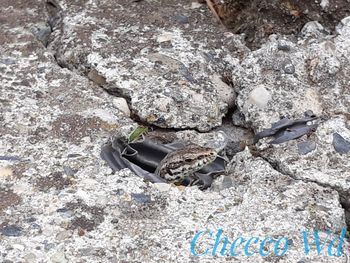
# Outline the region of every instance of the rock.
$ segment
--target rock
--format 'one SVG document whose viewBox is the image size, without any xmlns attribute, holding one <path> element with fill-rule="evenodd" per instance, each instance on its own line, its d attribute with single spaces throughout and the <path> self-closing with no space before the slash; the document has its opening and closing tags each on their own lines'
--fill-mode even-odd
<svg viewBox="0 0 350 263">
<path fill-rule="evenodd" d="M 30 253 L 24 256 L 24 258 L 25 262 L 29 263 L 31 262 L 35 262 L 37 259 L 37 257 L 34 253 Z"/>
<path fill-rule="evenodd" d="M 233 113 L 232 116 L 232 122 L 234 126 L 242 127 L 245 128 L 249 128 L 249 126 L 246 122 L 245 119 L 244 114 L 240 112 L 240 111 L 236 109 Z"/>
<path fill-rule="evenodd" d="M 326 32 L 324 28 L 319 22 L 315 21 L 311 21 L 307 23 L 306 23 L 302 29 L 301 31 L 301 35 L 305 38 L 317 38 L 322 37 L 324 36 Z"/>
<path fill-rule="evenodd" d="M 107 2 L 99 6 L 89 5 L 81 9 L 74 3 L 65 5 L 64 14 L 71 19 L 64 20 L 60 31 L 56 31 L 56 38 L 49 46 L 55 50 L 58 61 L 71 69 L 78 69 L 83 75 L 87 72 L 97 72 L 106 82 L 103 87 L 113 93 L 121 94 L 130 100 L 130 109 L 144 122 L 163 128 L 176 128 L 180 129 L 193 128 L 202 131 L 207 131 L 221 124 L 221 120 L 230 106 L 234 104 L 235 96 L 234 91 L 219 79 L 231 71 L 237 62 L 230 54 L 224 44 L 224 31 L 218 29 L 204 16 L 197 10 L 191 9 L 188 1 L 183 0 L 175 4 L 163 0 L 149 5 L 146 1 L 141 1 L 136 4 L 120 4 L 114 8 L 110 8 Z M 80 23 L 84 23 L 85 34 L 80 34 Z M 115 27 L 110 25 L 116 24 L 115 17 L 124 22 Z M 132 18 L 135 13 L 140 15 L 139 19 Z M 87 17 L 86 13 L 95 15 Z M 96 32 L 96 25 L 99 29 L 99 33 Z M 105 23 L 99 18 L 104 17 Z M 94 23 L 86 22 L 93 19 Z M 170 19 L 160 18 L 166 16 Z M 199 31 L 197 27 L 204 28 Z M 109 32 L 107 36 L 103 32 Z M 68 40 L 63 42 L 62 38 Z M 89 40 L 85 39 L 88 35 Z"/>
<path fill-rule="evenodd" d="M 275 164 L 282 173 L 289 174 L 298 179 L 302 180 L 318 182 L 320 184 L 340 189 L 342 193 L 348 193 L 350 190 L 350 181 L 347 179 L 350 178 L 350 164 L 348 154 L 338 154 L 334 148 L 334 133 L 342 134 L 346 138 L 350 138 L 350 131 L 346 126 L 346 118 L 342 117 L 338 117 L 321 123 L 314 134 L 310 136 L 310 140 L 317 142 L 317 147 L 312 151 L 304 155 L 300 155 L 299 150 L 298 143 L 304 141 L 301 139 L 288 142 L 284 145 L 274 148 L 267 149 L 267 151 L 263 153 L 264 158 Z"/>
<path fill-rule="evenodd" d="M 326 115 L 331 116 L 336 113 L 340 113 L 346 116 L 349 109 L 350 91 L 345 83 L 349 82 L 349 76 L 345 73 L 350 70 L 349 51 L 346 47 L 349 41 L 350 31 L 344 29 L 348 27 L 344 25 L 339 35 L 332 38 L 324 37 L 312 38 L 307 40 L 301 39 L 297 42 L 289 40 L 285 37 L 271 37 L 269 41 L 259 49 L 246 56 L 239 67 L 233 71 L 233 84 L 238 95 L 237 100 L 238 109 L 245 117 L 245 121 L 252 124 L 254 130 L 258 132 L 285 116 L 295 118 L 302 115 L 305 111 L 310 110 L 317 116 Z M 262 91 L 267 99 L 261 99 L 263 108 L 252 107 L 246 102 L 260 99 L 259 93 L 254 97 L 256 87 L 264 87 L 269 93 Z M 294 65 L 294 74 L 286 74 L 281 68 L 285 68 L 287 60 L 289 65 Z M 290 51 L 286 52 L 277 47 L 282 44 L 290 47 Z M 274 99 L 270 103 L 266 103 L 270 97 Z"/>
<path fill-rule="evenodd" d="M 0 165 L 0 177 L 10 177 L 13 173 L 12 169 L 7 167 L 1 167 Z"/>
<path fill-rule="evenodd" d="M 326 9 L 329 5 L 329 0 L 322 0 L 320 4 L 320 6 L 323 8 L 321 9 Z"/>
<path fill-rule="evenodd" d="M 49 38 L 52 31 L 51 32 L 51 27 L 46 23 L 39 23 L 37 24 L 31 28 L 31 31 L 38 40 L 46 47 L 48 43 Z"/>
<path fill-rule="evenodd" d="M 0 59 L 0 62 L 3 64 L 8 65 L 12 65 L 16 64 L 16 61 L 14 59 L 6 58 L 2 58 L 4 59 Z"/>
<path fill-rule="evenodd" d="M 59 242 L 60 241 L 66 240 L 71 237 L 71 233 L 67 231 L 61 231 L 63 232 L 59 232 L 56 236 L 56 238 Z"/>
<path fill-rule="evenodd" d="M 147 195 L 141 193 L 141 194 L 136 193 L 132 193 L 131 195 L 134 200 L 139 203 L 149 203 L 151 201 L 151 197 Z"/>
<path fill-rule="evenodd" d="M 130 117 L 131 112 L 130 111 L 129 107 L 126 100 L 124 98 L 118 97 L 113 99 L 113 103 L 115 106 L 117 108 L 127 116 Z"/>
<path fill-rule="evenodd" d="M 166 183 L 156 183 L 152 185 L 154 186 L 154 187 L 161 192 L 168 192 L 171 188 L 172 186 L 170 184 Z"/>
<path fill-rule="evenodd" d="M 5 236 L 16 237 L 18 237 L 22 235 L 23 230 L 22 228 L 15 225 L 0 225 L 0 233 Z"/>
<path fill-rule="evenodd" d="M 88 78 L 96 84 L 100 86 L 102 86 L 106 84 L 106 78 L 100 74 L 97 70 L 93 69 L 91 70 L 90 70 L 87 76 Z"/>
<path fill-rule="evenodd" d="M 221 191 L 229 188 L 234 187 L 234 183 L 232 177 L 223 175 L 221 176 L 215 180 L 210 189 L 214 191 L 220 192 Z"/>
<path fill-rule="evenodd" d="M 64 252 L 60 251 L 57 252 L 50 257 L 52 258 L 50 258 L 52 263 L 68 263 L 68 261 L 66 257 L 65 256 Z"/>
<path fill-rule="evenodd" d="M 299 143 L 298 144 L 298 148 L 299 154 L 300 154 L 304 155 L 309 153 L 316 149 L 316 143 L 312 141 L 304 141 Z"/>
<path fill-rule="evenodd" d="M 232 87 L 229 86 L 229 85 L 222 81 L 221 77 L 217 74 L 212 76 L 212 81 L 216 89 L 221 100 L 227 104 L 229 108 L 232 108 L 235 104 L 236 95 Z"/>
<path fill-rule="evenodd" d="M 291 60 L 287 59 L 286 60 L 282 62 L 282 70 L 287 74 L 293 74 L 295 73 L 295 69 L 294 65 L 293 65 Z"/>
<path fill-rule="evenodd" d="M 264 86 L 259 86 L 252 90 L 250 94 L 249 95 L 249 102 L 259 107 L 259 108 L 263 108 L 267 106 L 268 102 L 271 100 L 271 96 Z"/>
</svg>

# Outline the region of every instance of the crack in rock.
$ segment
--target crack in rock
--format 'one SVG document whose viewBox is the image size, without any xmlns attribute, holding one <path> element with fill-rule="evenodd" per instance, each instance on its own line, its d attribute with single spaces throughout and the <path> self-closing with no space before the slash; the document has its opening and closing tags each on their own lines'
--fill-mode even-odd
<svg viewBox="0 0 350 263">
<path fill-rule="evenodd" d="M 89 77 L 92 81 L 113 93 L 126 99 L 129 103 L 131 111 L 144 122 L 161 128 L 188 129 L 195 129 L 199 131 L 208 131 L 222 124 L 222 119 L 230 107 L 234 106 L 235 94 L 232 88 L 225 81 L 225 76 L 229 75 L 237 61 L 225 47 L 222 37 L 223 32 L 219 31 L 195 11 L 184 7 L 189 4 L 184 1 L 183 6 L 164 1 L 160 3 L 151 3 L 141 2 L 126 6 L 120 5 L 111 10 L 103 3 L 100 9 L 87 5 L 84 9 L 80 9 L 72 3 L 65 7 L 63 19 L 54 39 L 50 44 L 50 48 L 55 51 L 57 62 L 61 65 Z M 189 17 L 188 22 L 177 24 L 176 20 L 153 21 L 158 15 L 163 16 L 159 11 L 158 4 L 162 6 L 162 12 L 169 12 L 170 18 L 174 12 L 180 13 L 182 17 Z M 93 12 L 96 20 L 92 25 L 88 20 L 86 12 Z M 140 18 L 136 20 L 131 17 L 135 12 L 140 14 Z M 197 23 L 187 26 L 192 21 L 201 21 L 202 25 Z M 118 17 L 117 21 L 109 21 L 110 17 Z M 104 17 L 106 21 L 101 22 L 98 17 Z M 199 29 L 206 27 L 204 32 L 199 33 Z M 147 13 L 154 13 L 151 18 Z M 119 25 L 112 27 L 111 23 Z"/>
</svg>

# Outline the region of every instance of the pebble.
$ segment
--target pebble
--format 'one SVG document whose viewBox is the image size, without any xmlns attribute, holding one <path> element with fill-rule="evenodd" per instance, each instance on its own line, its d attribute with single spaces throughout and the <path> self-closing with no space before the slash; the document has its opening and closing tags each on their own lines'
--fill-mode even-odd
<svg viewBox="0 0 350 263">
<path fill-rule="evenodd" d="M 148 195 L 142 194 L 142 193 L 140 194 L 136 193 L 132 193 L 131 195 L 133 199 L 139 203 L 150 203 L 151 201 L 151 197 Z"/>
<path fill-rule="evenodd" d="M 58 241 L 62 241 L 68 239 L 71 235 L 71 233 L 67 231 L 63 231 L 59 232 L 56 236 L 56 238 Z"/>
<path fill-rule="evenodd" d="M 31 30 L 31 31 L 36 38 L 45 46 L 47 46 L 50 35 L 52 31 L 51 32 L 51 27 L 46 23 L 38 23 L 38 24 L 32 27 Z"/>
<path fill-rule="evenodd" d="M 9 226 L 5 226 L 0 229 L 0 233 L 5 236 L 8 236 L 17 237 L 22 235 L 22 228 L 19 227 L 14 225 L 7 225 Z"/>
<path fill-rule="evenodd" d="M 106 83 L 106 78 L 97 71 L 98 70 L 92 69 L 88 74 L 88 78 L 96 84 L 100 86 L 104 86 L 107 82 Z"/>
<path fill-rule="evenodd" d="M 191 5 L 191 9 L 195 9 L 199 8 L 203 6 L 203 4 L 196 2 L 192 2 Z"/>
<path fill-rule="evenodd" d="M 290 59 L 287 59 L 283 61 L 282 64 L 282 70 L 287 74 L 294 74 L 295 72 L 295 67 Z"/>
<path fill-rule="evenodd" d="M 25 250 L 25 246 L 21 244 L 15 243 L 17 244 L 12 244 L 13 249 L 17 250 L 18 251 L 24 251 Z"/>
<path fill-rule="evenodd" d="M 253 90 L 251 92 L 249 95 L 249 101 L 260 108 L 262 108 L 266 107 L 268 103 L 271 99 L 271 95 L 269 91 L 265 89 L 265 87 L 261 85 L 259 86 Z"/>
<path fill-rule="evenodd" d="M 157 38 L 157 42 L 159 43 L 171 41 L 173 39 L 173 35 L 169 33 L 165 33 L 163 34 L 158 36 Z"/>
<path fill-rule="evenodd" d="M 9 161 L 21 161 L 21 158 L 16 156 L 0 156 L 0 160 Z"/>
<path fill-rule="evenodd" d="M 13 172 L 10 168 L 6 167 L 0 167 L 0 177 L 7 177 L 11 176 Z"/>
<path fill-rule="evenodd" d="M 218 192 L 222 191 L 222 190 L 230 188 L 234 186 L 234 184 L 232 180 L 232 177 L 223 175 L 221 176 L 220 176 L 215 180 L 214 180 L 213 184 L 212 184 L 210 189 L 213 191 Z"/>
<path fill-rule="evenodd" d="M 310 152 L 311 152 L 316 149 L 316 143 L 313 141 L 306 141 L 298 143 L 298 150 L 299 154 L 304 155 L 305 155 Z"/>
<path fill-rule="evenodd" d="M 329 0 L 321 0 L 320 7 L 321 5 L 322 9 L 326 9 L 329 5 Z"/>
<path fill-rule="evenodd" d="M 188 17 L 184 15 L 178 14 L 179 15 L 174 15 L 176 16 L 172 17 L 172 20 L 180 24 L 187 24 L 189 23 L 189 19 Z"/>
<path fill-rule="evenodd" d="M 324 28 L 319 22 L 315 21 L 311 21 L 307 23 L 306 23 L 302 29 L 301 31 L 301 35 L 305 38 L 310 37 L 320 38 L 323 34 L 324 36 L 325 30 Z"/>
<path fill-rule="evenodd" d="M 77 170 L 73 170 L 71 167 L 67 166 L 63 166 L 64 173 L 68 176 L 74 176 L 76 174 Z"/>
<path fill-rule="evenodd" d="M 171 185 L 166 183 L 156 183 L 152 185 L 159 191 L 162 192 L 167 192 L 171 189 Z"/>
<path fill-rule="evenodd" d="M 16 64 L 16 61 L 15 60 L 8 58 L 4 58 L 6 59 L 0 59 L 0 63 L 7 65 L 12 65 Z"/>
<path fill-rule="evenodd" d="M 113 101 L 114 106 L 117 108 L 127 116 L 129 117 L 131 114 L 129 107 L 126 100 L 124 98 L 120 97 L 116 98 L 114 98 Z"/>
<path fill-rule="evenodd" d="M 35 254 L 34 253 L 30 253 L 24 256 L 25 263 L 26 262 L 30 263 L 33 262 L 37 262 L 37 258 Z"/>
<path fill-rule="evenodd" d="M 52 263 L 68 263 L 68 260 L 66 258 L 64 253 L 60 251 L 58 252 L 57 252 L 50 258 Z"/>
<path fill-rule="evenodd" d="M 288 44 L 278 43 L 278 48 L 277 46 L 278 50 L 279 50 L 287 52 L 291 50 L 291 48 Z"/>
</svg>

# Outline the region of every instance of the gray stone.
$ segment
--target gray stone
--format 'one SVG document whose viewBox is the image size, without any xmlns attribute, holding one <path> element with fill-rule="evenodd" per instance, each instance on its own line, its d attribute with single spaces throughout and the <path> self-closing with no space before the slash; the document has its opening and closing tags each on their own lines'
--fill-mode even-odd
<svg viewBox="0 0 350 263">
<path fill-rule="evenodd" d="M 299 154 L 300 154 L 304 155 L 309 153 L 316 149 L 316 143 L 313 141 L 305 141 L 298 143 L 298 148 Z"/>
<path fill-rule="evenodd" d="M 259 108 L 263 108 L 267 106 L 268 102 L 271 100 L 271 96 L 268 90 L 263 86 L 258 86 L 251 91 L 249 95 L 249 102 L 259 107 Z"/>
<path fill-rule="evenodd" d="M 245 117 L 245 121 L 252 124 L 255 131 L 263 130 L 284 116 L 294 118 L 302 116 L 305 111 L 310 110 L 317 116 L 339 114 L 348 115 L 350 104 L 350 91 L 347 85 L 349 78 L 350 63 L 349 59 L 350 55 L 347 45 L 349 44 L 350 32 L 348 23 L 344 20 L 338 30 L 339 34 L 331 38 L 314 38 L 312 42 L 302 39 L 297 43 L 290 41 L 286 38 L 274 36 L 258 50 L 251 52 L 233 72 L 233 83 L 238 94 L 237 103 L 239 110 Z M 263 108 L 250 103 L 251 94 L 256 87 L 263 85 L 270 93 L 272 100 Z M 276 65 L 282 65 L 288 59 L 295 69 L 295 74 L 284 74 L 275 69 Z M 279 50 L 278 46 L 282 42 L 290 47 L 290 51 L 286 52 Z"/>
<path fill-rule="evenodd" d="M 38 40 L 46 47 L 48 43 L 51 32 L 51 27 L 46 23 L 41 23 L 37 24 L 31 28 L 31 31 Z"/>
<path fill-rule="evenodd" d="M 197 11 L 190 9 L 190 2 L 183 0 L 175 3 L 163 1 L 150 4 L 145 1 L 134 3 L 120 3 L 113 8 L 109 8 L 109 3 L 99 3 L 98 6 L 88 5 L 82 9 L 74 3 L 66 3 L 64 12 L 66 16 L 60 31 L 55 31 L 56 37 L 50 47 L 55 50 L 58 62 L 71 69 L 77 69 L 82 73 L 93 70 L 98 75 L 105 79 L 104 88 L 127 97 L 130 101 L 130 108 L 142 121 L 164 128 L 195 128 L 201 131 L 207 131 L 221 124 L 221 120 L 229 107 L 234 105 L 235 95 L 232 88 L 225 84 L 221 79 L 224 75 L 232 70 L 236 60 L 230 54 L 225 46 L 223 37 L 224 31 L 219 30 L 204 16 Z M 85 34 L 80 34 L 82 22 Z M 138 20 L 133 17 L 135 13 L 139 14 Z M 86 15 L 94 12 L 93 16 Z M 117 16 L 119 23 L 114 20 Z M 96 22 L 90 24 L 91 19 Z M 198 26 L 204 30 L 197 30 Z M 101 17 L 105 20 L 102 24 Z"/>
<path fill-rule="evenodd" d="M 317 182 L 323 185 L 328 185 L 334 188 L 340 189 L 344 193 L 348 193 L 350 190 L 350 183 L 348 179 L 350 176 L 350 167 L 349 156 L 346 154 L 340 154 L 335 151 L 333 144 L 333 134 L 336 133 L 342 134 L 346 138 L 350 138 L 350 130 L 346 128 L 346 124 L 348 121 L 343 117 L 339 117 L 324 122 L 320 124 L 315 133 L 311 135 L 310 140 L 317 141 L 317 148 L 305 155 L 300 155 L 299 152 L 298 143 L 304 140 L 301 139 L 296 140 L 268 149 L 262 154 L 272 163 L 276 163 L 280 171 L 293 177 L 298 179 Z M 264 148 L 263 143 L 260 147 Z"/>
<path fill-rule="evenodd" d="M 0 226 L 0 233 L 5 236 L 13 237 L 17 237 L 22 235 L 23 234 L 23 230 L 22 228 L 15 225 L 6 225 L 4 226 Z"/>
<path fill-rule="evenodd" d="M 294 74 L 295 72 L 295 66 L 293 65 L 291 60 L 287 59 L 286 60 L 282 62 L 282 70 L 287 74 Z"/>
<path fill-rule="evenodd" d="M 53 255 L 52 255 L 50 259 L 52 263 L 68 263 L 68 260 L 66 258 L 64 253 L 62 252 L 58 252 L 56 253 Z"/>
<path fill-rule="evenodd" d="M 132 193 L 131 195 L 133 199 L 134 198 L 135 201 L 141 203 L 149 203 L 151 200 L 150 196 L 140 193 L 141 194 L 136 193 Z"/>
<path fill-rule="evenodd" d="M 323 36 L 327 33 L 325 29 L 319 22 L 315 21 L 310 21 L 305 24 L 301 31 L 301 35 L 305 38 L 311 37 L 314 38 L 322 37 Z"/>
</svg>

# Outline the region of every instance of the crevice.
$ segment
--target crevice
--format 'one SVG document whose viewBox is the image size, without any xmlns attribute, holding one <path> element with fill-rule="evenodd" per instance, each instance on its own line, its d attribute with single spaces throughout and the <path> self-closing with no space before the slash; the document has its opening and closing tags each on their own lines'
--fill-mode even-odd
<svg viewBox="0 0 350 263">
<path fill-rule="evenodd" d="M 46 4 L 46 8 L 48 15 L 48 20 L 47 22 L 50 27 L 52 32 L 56 30 L 57 27 L 61 24 L 63 15 L 62 14 L 63 9 L 60 6 L 55 0 L 47 0 L 45 4 Z"/>
<path fill-rule="evenodd" d="M 140 125 L 149 127 L 151 130 L 155 130 L 165 132 L 191 131 L 195 131 L 199 133 L 207 133 L 213 131 L 224 124 L 223 123 L 231 122 L 233 121 L 228 119 L 232 116 L 235 106 L 229 108 L 227 113 L 222 118 L 222 124 L 219 126 L 212 127 L 211 129 L 204 131 L 200 130 L 195 127 L 173 128 L 175 127 L 161 127 L 155 124 L 149 123 L 141 119 L 135 109 L 133 109 L 130 96 L 124 94 L 122 90 L 116 87 L 107 87 L 106 79 L 102 76 L 95 70 L 87 67 L 82 71 L 77 69 L 74 64 L 68 64 L 64 61 L 62 61 L 59 57 L 58 51 L 52 50 L 55 63 L 61 68 L 67 69 L 72 72 L 92 81 L 95 85 L 101 88 L 108 94 L 115 97 L 120 97 L 126 100 L 126 101 L 131 113 L 130 118 L 132 120 Z M 48 19 L 47 23 L 50 25 L 51 31 L 51 36 L 47 45 L 48 48 L 53 42 L 58 41 L 57 38 L 59 37 L 60 33 L 57 35 L 53 34 L 55 31 L 62 30 L 62 23 L 64 15 L 64 11 L 58 3 L 54 0 L 46 0 L 46 8 L 48 15 Z M 226 74 L 222 74 L 221 79 L 228 85 L 232 86 L 232 79 Z"/>
<path fill-rule="evenodd" d="M 339 202 L 342 207 L 344 211 L 345 220 L 348 230 L 348 236 L 347 238 L 349 242 L 350 240 L 350 198 L 349 194 L 340 187 L 331 185 L 329 184 L 320 182 L 315 180 L 303 178 L 299 178 L 295 175 L 291 173 L 286 172 L 285 170 L 281 168 L 279 163 L 277 161 L 273 161 L 262 155 L 262 151 L 256 151 L 253 146 L 249 148 L 253 156 L 262 158 L 265 161 L 270 164 L 271 167 L 278 172 L 293 179 L 294 180 L 301 181 L 305 183 L 314 183 L 322 187 L 330 189 L 337 191 L 339 198 Z"/>
<path fill-rule="evenodd" d="M 57 58 L 56 54 L 53 54 L 53 57 L 56 63 L 59 67 L 63 69 L 67 69 L 70 70 L 67 66 L 59 62 Z"/>
</svg>

